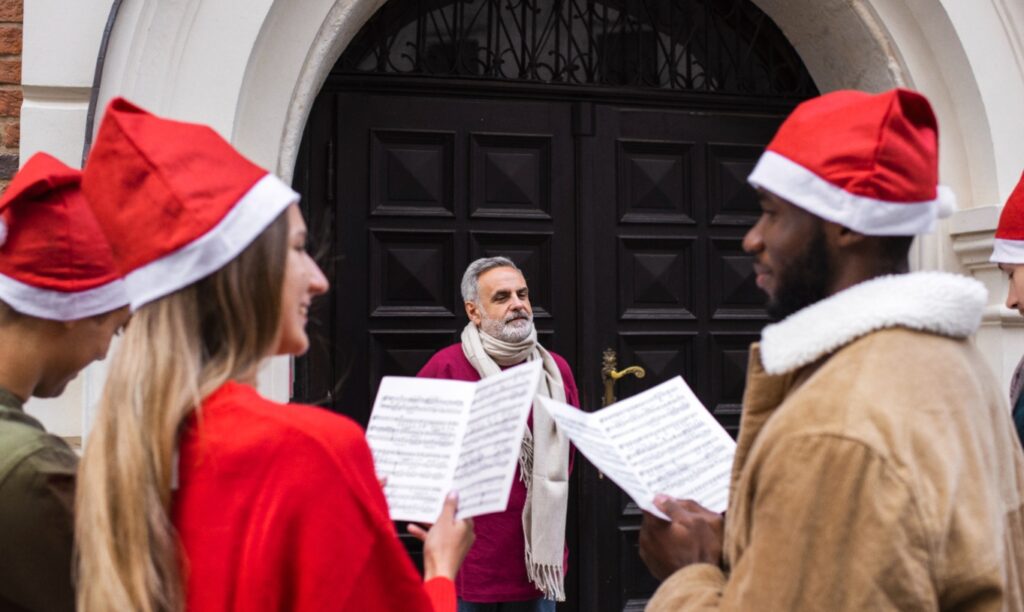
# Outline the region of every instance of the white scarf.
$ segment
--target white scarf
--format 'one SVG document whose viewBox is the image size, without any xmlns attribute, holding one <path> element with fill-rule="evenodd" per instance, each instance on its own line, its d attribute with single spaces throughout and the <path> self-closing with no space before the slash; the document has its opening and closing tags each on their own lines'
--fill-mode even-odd
<svg viewBox="0 0 1024 612">
<path fill-rule="evenodd" d="M 536 400 L 533 407 L 533 430 L 526 429 L 519 459 L 521 478 L 526 486 L 527 495 L 522 517 L 525 545 L 525 562 L 529 579 L 548 599 L 565 601 L 563 564 L 564 542 L 568 496 L 568 467 L 569 441 L 557 428 L 549 415 Z M 482 378 L 501 373 L 501 366 L 508 366 L 541 358 L 544 372 L 537 393 L 555 400 L 565 402 L 564 384 L 559 369 L 551 354 L 538 343 L 535 328 L 529 337 L 518 343 L 507 343 L 482 332 L 470 321 L 461 335 L 463 353 Z"/>
</svg>

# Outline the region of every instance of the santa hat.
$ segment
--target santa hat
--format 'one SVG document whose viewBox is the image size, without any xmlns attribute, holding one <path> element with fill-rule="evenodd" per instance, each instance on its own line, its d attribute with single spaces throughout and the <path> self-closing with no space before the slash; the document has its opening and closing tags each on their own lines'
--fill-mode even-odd
<svg viewBox="0 0 1024 612">
<path fill-rule="evenodd" d="M 81 172 L 44 153 L 36 153 L 14 177 L 0 199 L 0 300 L 18 312 L 43 319 L 69 321 L 112 311 L 129 304 L 125 288 L 116 269 L 108 243 L 80 190 Z"/>
<path fill-rule="evenodd" d="M 1024 173 L 1002 209 L 995 235 L 994 248 L 990 261 L 995 263 L 1014 264 L 1024 264 Z"/>
<path fill-rule="evenodd" d="M 955 197 L 950 189 L 938 184 L 938 131 L 936 118 L 927 99 L 918 93 L 902 88 L 874 95 L 856 91 L 835 91 L 800 104 L 784 122 L 758 162 L 748 181 L 822 218 L 867 235 L 890 236 L 909 236 L 933 231 L 936 218 L 949 216 L 955 207 Z"/>
<path fill-rule="evenodd" d="M 133 310 L 204 278 L 233 260 L 299 197 L 288 185 L 240 155 L 232 146 L 208 126 L 159 118 L 119 97 L 108 105 L 84 170 L 83 190 L 111 243 L 115 259 L 124 276 Z"/>
</svg>

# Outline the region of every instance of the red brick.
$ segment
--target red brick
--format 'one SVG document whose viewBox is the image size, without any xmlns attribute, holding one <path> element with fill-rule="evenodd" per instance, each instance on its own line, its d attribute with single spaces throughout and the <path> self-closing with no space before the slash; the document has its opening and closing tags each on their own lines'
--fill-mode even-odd
<svg viewBox="0 0 1024 612">
<path fill-rule="evenodd" d="M 21 23 L 23 20 L 23 0 L 0 0 L 0 22 L 14 22 Z"/>
<path fill-rule="evenodd" d="M 0 54 L 21 54 L 22 50 L 22 30 L 21 26 L 13 25 L 0 26 Z"/>
<path fill-rule="evenodd" d="M 5 147 L 12 148 L 17 148 L 20 143 L 20 122 L 16 121 L 9 124 L 4 127 L 3 143 Z"/>
<path fill-rule="evenodd" d="M 0 83 L 7 84 L 19 84 L 21 81 L 21 61 L 18 59 L 0 59 Z"/>
<path fill-rule="evenodd" d="M 20 113 L 22 100 L 22 92 L 19 87 L 18 89 L 6 89 L 0 90 L 0 117 L 20 117 Z"/>
</svg>

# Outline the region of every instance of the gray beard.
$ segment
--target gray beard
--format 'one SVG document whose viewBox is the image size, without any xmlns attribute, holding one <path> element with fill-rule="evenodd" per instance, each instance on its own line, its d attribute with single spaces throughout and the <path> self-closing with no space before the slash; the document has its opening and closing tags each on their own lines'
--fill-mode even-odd
<svg viewBox="0 0 1024 612">
<path fill-rule="evenodd" d="M 502 320 L 482 317 L 480 327 L 482 331 L 492 337 L 507 343 L 517 343 L 522 341 L 529 337 L 534 327 L 531 315 L 523 324 L 522 319 L 507 323 Z"/>
</svg>

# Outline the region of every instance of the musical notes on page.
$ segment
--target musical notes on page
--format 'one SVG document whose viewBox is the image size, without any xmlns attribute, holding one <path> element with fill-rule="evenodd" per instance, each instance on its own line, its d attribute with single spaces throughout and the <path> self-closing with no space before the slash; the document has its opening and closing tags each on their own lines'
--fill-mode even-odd
<svg viewBox="0 0 1024 612">
<path fill-rule="evenodd" d="M 507 504 L 520 446 L 530 408 L 539 383 L 541 362 L 537 359 L 475 383 L 421 378 L 385 377 L 381 383 L 366 434 L 373 455 L 378 476 L 387 478 L 385 493 L 393 520 L 433 522 L 440 512 L 445 496 L 453 489 L 459 492 L 459 519 L 502 510 Z"/>
<path fill-rule="evenodd" d="M 539 380 L 540 365 L 527 368 L 511 368 L 500 375 L 484 379 L 477 383 L 476 393 L 470 410 L 466 433 L 463 439 L 454 478 L 454 487 L 459 493 L 459 518 L 501 511 L 506 508 L 529 411 Z"/>
<path fill-rule="evenodd" d="M 431 522 L 438 516 L 451 484 L 451 475 L 455 462 L 452 450 L 462 438 L 465 426 L 465 407 L 472 399 L 476 387 L 468 382 L 394 377 L 387 377 L 382 381 L 366 433 L 373 455 L 378 476 L 387 477 L 385 492 L 392 515 L 407 520 Z"/>
<path fill-rule="evenodd" d="M 676 377 L 651 389 L 596 412 L 587 414 L 545 398 L 540 398 L 559 426 L 593 464 L 615 482 L 643 509 L 665 519 L 653 504 L 654 494 L 664 493 L 677 498 L 692 499 L 715 512 L 726 509 L 735 443 L 700 403 L 681 377 Z"/>
</svg>

